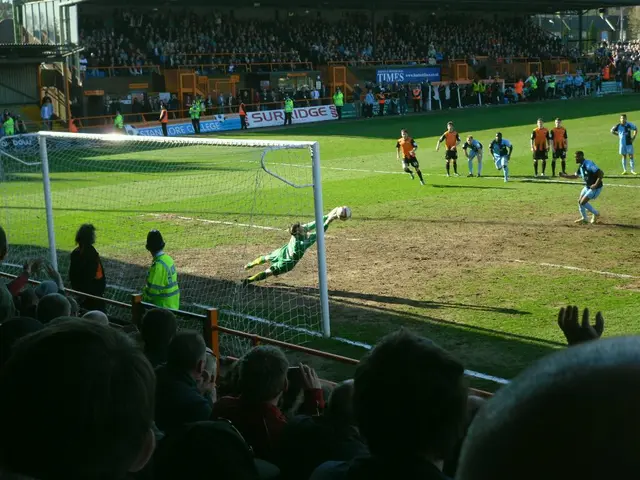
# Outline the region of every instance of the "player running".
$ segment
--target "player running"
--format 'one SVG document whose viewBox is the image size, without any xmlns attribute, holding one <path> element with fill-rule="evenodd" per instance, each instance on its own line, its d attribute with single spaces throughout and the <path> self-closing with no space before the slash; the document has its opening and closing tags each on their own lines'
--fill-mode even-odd
<svg viewBox="0 0 640 480">
<path fill-rule="evenodd" d="M 626 160 L 629 156 L 629 161 L 631 174 L 636 175 L 633 143 L 638 133 L 637 127 L 632 123 L 627 121 L 627 114 L 622 114 L 618 125 L 615 125 L 611 130 L 611 134 L 619 136 L 619 153 L 622 157 L 622 162 L 623 170 L 622 175 L 627 175 Z"/>
<path fill-rule="evenodd" d="M 508 162 L 511 156 L 513 148 L 512 144 L 507 140 L 502 138 L 502 133 L 498 132 L 495 138 L 490 145 L 490 152 L 492 153 L 495 163 L 497 169 L 503 171 L 504 178 L 504 182 L 508 182 L 509 177 Z"/>
<path fill-rule="evenodd" d="M 603 179 L 604 173 L 593 161 L 585 159 L 583 151 L 576 151 L 575 156 L 576 162 L 579 166 L 575 175 L 560 174 L 560 176 L 570 179 L 581 178 L 585 181 L 585 186 L 582 190 L 579 197 L 579 208 L 581 217 L 574 223 L 587 224 L 587 210 L 592 213 L 591 224 L 596 223 L 601 214 L 588 202 L 599 197 L 603 187 Z"/>
<path fill-rule="evenodd" d="M 440 144 L 444 142 L 446 147 L 445 157 L 447 177 L 450 177 L 450 163 L 453 163 L 454 173 L 455 176 L 459 176 L 457 169 L 457 147 L 461 141 L 458 132 L 455 131 L 453 122 L 449 121 L 447 124 L 447 130 L 438 140 L 436 148 L 436 153 L 440 148 Z"/>
<path fill-rule="evenodd" d="M 542 159 L 542 169 L 541 176 L 545 176 L 546 165 L 548 157 L 550 134 L 548 129 L 544 127 L 544 122 L 540 117 L 537 121 L 537 127 L 532 131 L 531 138 L 531 150 L 533 154 L 534 176 L 538 177 L 538 161 Z"/>
<path fill-rule="evenodd" d="M 409 136 L 407 129 L 401 129 L 401 137 L 397 142 L 396 147 L 397 155 L 397 159 L 400 160 L 400 156 L 402 152 L 402 163 L 404 171 L 410 175 L 412 180 L 414 179 L 414 175 L 410 168 L 410 166 L 414 168 L 420 180 L 420 185 L 425 185 L 423 177 L 415 153 L 418 147 L 418 146 L 414 139 Z"/>
<path fill-rule="evenodd" d="M 478 177 L 481 177 L 482 171 L 483 145 L 477 140 L 475 140 L 470 134 L 467 138 L 462 148 L 468 160 L 468 165 L 469 173 L 468 177 L 473 177 L 473 159 L 477 157 L 478 165 Z"/>
<path fill-rule="evenodd" d="M 288 243 L 267 255 L 258 257 L 253 261 L 245 265 L 243 269 L 248 270 L 259 265 L 270 263 L 270 266 L 265 270 L 253 276 L 244 279 L 242 283 L 246 285 L 250 283 L 263 280 L 271 276 L 277 276 L 291 271 L 297 264 L 301 260 L 307 249 L 314 245 L 317 239 L 316 226 L 316 222 L 311 222 L 306 224 L 295 223 L 288 229 L 291 237 Z M 337 207 L 327 215 L 322 218 L 325 232 L 330 224 L 340 216 L 341 208 Z"/>
<path fill-rule="evenodd" d="M 555 126 L 551 131 L 550 135 L 552 150 L 552 175 L 555 176 L 556 172 L 556 163 L 557 159 L 561 159 L 562 174 L 566 174 L 566 156 L 568 148 L 568 138 L 566 129 L 562 126 L 562 122 L 560 118 L 555 118 Z"/>
</svg>

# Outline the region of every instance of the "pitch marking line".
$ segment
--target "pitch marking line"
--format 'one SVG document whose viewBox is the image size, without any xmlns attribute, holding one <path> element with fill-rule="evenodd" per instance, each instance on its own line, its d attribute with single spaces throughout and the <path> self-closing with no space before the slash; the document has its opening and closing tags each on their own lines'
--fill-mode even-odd
<svg viewBox="0 0 640 480">
<path fill-rule="evenodd" d="M 338 167 L 322 167 L 323 170 L 331 170 L 352 172 L 373 173 L 396 175 L 407 175 L 406 172 L 398 171 L 373 170 Z M 573 185 L 582 185 L 578 182 L 555 180 L 521 179 L 514 177 L 512 181 L 516 181 L 522 183 L 542 183 L 540 184 L 551 183 Z M 616 184 L 605 183 L 605 186 L 611 187 L 634 188 L 640 188 L 640 185 Z M 283 163 L 274 162 L 273 165 L 277 165 L 304 168 L 311 168 L 311 166 L 299 164 Z M 482 179 L 489 180 L 502 180 L 502 176 L 483 176 Z M 435 174 L 423 173 L 423 176 L 432 177 L 448 177 L 444 174 Z M 467 176 L 464 174 L 460 174 L 460 178 Z"/>
<path fill-rule="evenodd" d="M 213 224 L 233 226 L 253 228 L 258 229 L 272 231 L 284 232 L 288 232 L 287 229 L 250 224 L 241 223 L 233 222 L 212 220 L 181 216 L 170 216 L 169 220 L 173 218 L 182 220 L 187 221 L 193 221 L 205 223 L 209 224 Z M 148 214 L 148 216 L 159 217 L 166 217 L 166 215 L 160 214 Z M 359 241 L 362 239 L 356 238 L 346 238 L 346 240 L 351 241 Z M 338 237 L 330 235 L 325 234 L 325 238 L 333 239 Z"/>
<path fill-rule="evenodd" d="M 592 273 L 615 278 L 630 279 L 640 279 L 640 276 L 636 276 L 627 274 L 621 274 L 612 272 L 602 271 L 587 269 L 579 267 L 563 265 L 549 263 L 543 262 L 542 263 L 519 260 L 512 260 L 516 263 L 525 264 L 548 267 L 556 268 L 587 273 Z"/>
</svg>

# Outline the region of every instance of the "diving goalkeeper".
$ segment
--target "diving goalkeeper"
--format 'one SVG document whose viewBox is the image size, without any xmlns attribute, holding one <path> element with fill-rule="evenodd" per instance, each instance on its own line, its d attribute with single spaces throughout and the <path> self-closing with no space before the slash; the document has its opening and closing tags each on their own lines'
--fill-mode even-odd
<svg viewBox="0 0 640 480">
<path fill-rule="evenodd" d="M 263 280 L 271 276 L 277 276 L 291 271 L 303 257 L 307 249 L 314 245 L 317 239 L 316 226 L 315 222 L 305 224 L 295 223 L 289 229 L 291 238 L 287 244 L 265 256 L 260 256 L 253 261 L 245 265 L 243 269 L 248 270 L 256 266 L 268 263 L 270 264 L 269 268 L 257 274 L 242 280 L 244 285 L 254 282 Z M 323 217 L 324 231 L 326 231 L 330 224 L 335 220 L 341 217 L 342 207 L 337 207 L 328 214 Z"/>
</svg>

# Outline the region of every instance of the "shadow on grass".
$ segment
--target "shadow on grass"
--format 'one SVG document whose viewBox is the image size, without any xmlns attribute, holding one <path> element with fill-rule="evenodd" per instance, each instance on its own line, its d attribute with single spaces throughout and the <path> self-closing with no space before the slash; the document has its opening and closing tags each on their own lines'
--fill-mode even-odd
<svg viewBox="0 0 640 480">
<path fill-rule="evenodd" d="M 374 345 L 381 337 L 402 327 L 408 328 L 435 341 L 458 356 L 469 369 L 510 378 L 535 360 L 549 353 L 563 344 L 532 337 L 489 329 L 477 325 L 463 324 L 432 316 L 431 312 L 439 309 L 445 316 L 448 309 L 466 309 L 478 316 L 531 317 L 529 312 L 492 306 L 418 300 L 369 293 L 365 294 L 346 291 L 330 291 L 330 304 L 333 335 Z M 333 353 L 359 359 L 365 352 L 362 348 L 334 340 L 318 338 L 303 332 L 299 328 L 320 324 L 319 294 L 316 288 L 295 287 L 291 288 L 276 281 L 243 287 L 236 281 L 190 273 L 182 273 L 178 264 L 182 309 L 202 314 L 204 305 L 215 306 L 221 310 L 220 323 L 224 326 L 294 343 L 304 343 Z M 139 292 L 144 285 L 149 259 L 143 258 L 140 264 L 128 263 L 109 257 L 103 258 L 108 287 L 107 297 L 129 303 L 134 292 Z M 27 258 L 47 255 L 47 249 L 23 245 L 11 245 L 9 257 L 1 270 L 11 273 L 18 272 L 5 264 L 22 265 Z M 306 358 L 327 378 L 338 380 L 351 373 L 352 368 L 330 361 L 320 361 Z M 60 272 L 66 282 L 70 252 L 58 250 Z M 248 342 L 236 341 L 225 343 L 236 356 L 249 346 Z M 202 323 L 182 320 L 182 327 L 203 329 Z M 411 307 L 414 311 L 408 312 L 394 306 Z M 117 316 L 131 315 L 125 310 L 121 310 Z"/>
</svg>

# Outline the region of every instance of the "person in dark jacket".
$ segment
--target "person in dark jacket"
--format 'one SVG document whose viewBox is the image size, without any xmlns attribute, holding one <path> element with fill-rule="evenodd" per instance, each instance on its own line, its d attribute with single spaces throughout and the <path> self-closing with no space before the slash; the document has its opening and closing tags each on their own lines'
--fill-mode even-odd
<svg viewBox="0 0 640 480">
<path fill-rule="evenodd" d="M 239 397 L 223 397 L 213 406 L 212 420 L 226 419 L 232 422 L 253 448 L 257 458 L 272 462 L 277 461 L 277 452 L 282 431 L 287 423 L 286 417 L 277 406 L 283 394 L 289 387 L 288 375 L 289 364 L 285 355 L 279 348 L 267 345 L 255 347 L 240 360 L 239 371 Z M 324 408 L 323 394 L 319 380 L 314 370 L 304 364 L 294 368 L 301 377 L 304 393 L 304 402 L 299 410 L 300 414 L 314 415 Z"/>
<path fill-rule="evenodd" d="M 444 460 L 451 457 L 463 434 L 466 420 L 467 390 L 464 379 L 464 367 L 450 353 L 423 337 L 419 337 L 404 330 L 400 330 L 385 337 L 358 366 L 354 378 L 353 406 L 357 425 L 372 455 L 355 459 L 350 462 L 327 462 L 316 469 L 309 480 L 386 480 L 403 479 L 444 480 L 450 478 L 442 473 Z"/>
<path fill-rule="evenodd" d="M 177 428 L 189 423 L 208 420 L 211 414 L 215 392 L 213 379 L 205 385 L 199 386 L 199 382 L 205 370 L 206 362 L 206 345 L 203 338 L 199 333 L 192 331 L 181 331 L 174 337 L 169 346 L 166 365 L 161 366 L 156 369 L 157 384 L 156 393 L 156 426 L 168 435 Z"/>
<path fill-rule="evenodd" d="M 169 346 L 176 334 L 177 330 L 177 321 L 175 315 L 169 310 L 156 308 L 146 312 L 142 320 L 141 331 L 141 335 L 144 342 L 144 351 L 145 355 L 155 369 L 167 362 Z"/>
<path fill-rule="evenodd" d="M 77 247 L 71 254 L 70 258 L 69 277 L 72 289 L 98 297 L 103 297 L 106 286 L 106 279 L 103 266 L 99 255 L 94 246 L 96 240 L 95 227 L 91 224 L 82 224 L 78 230 L 75 237 Z M 98 310 L 105 311 L 106 307 L 104 300 L 85 298 L 82 301 L 82 307 L 87 310 Z"/>
<path fill-rule="evenodd" d="M 331 393 L 325 415 L 319 416 L 297 416 L 290 420 L 284 428 L 280 440 L 278 465 L 280 466 L 283 480 L 296 480 L 300 478 L 308 478 L 318 466 L 327 461 L 334 460 L 349 461 L 357 457 L 367 455 L 369 452 L 355 425 L 352 405 L 353 401 L 353 380 L 348 380 L 338 385 Z"/>
</svg>

